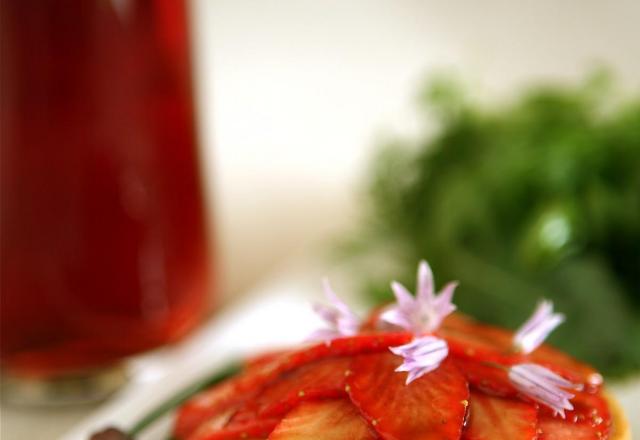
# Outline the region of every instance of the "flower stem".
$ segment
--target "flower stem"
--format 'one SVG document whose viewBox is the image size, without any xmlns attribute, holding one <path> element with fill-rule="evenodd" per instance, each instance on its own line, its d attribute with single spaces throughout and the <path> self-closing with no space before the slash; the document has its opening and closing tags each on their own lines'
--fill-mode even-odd
<svg viewBox="0 0 640 440">
<path fill-rule="evenodd" d="M 143 417 L 128 431 L 128 435 L 133 438 L 163 416 L 183 403 L 197 393 L 209 387 L 225 380 L 239 372 L 241 368 L 240 363 L 231 363 L 216 372 L 193 383 L 189 386 L 181 390 L 160 404 Z"/>
</svg>

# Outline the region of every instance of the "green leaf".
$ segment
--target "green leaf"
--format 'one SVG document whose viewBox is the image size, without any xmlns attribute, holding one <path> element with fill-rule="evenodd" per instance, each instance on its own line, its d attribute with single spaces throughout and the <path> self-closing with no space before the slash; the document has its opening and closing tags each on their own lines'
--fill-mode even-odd
<svg viewBox="0 0 640 440">
<path fill-rule="evenodd" d="M 351 247 L 364 254 L 392 248 L 390 267 L 402 267 L 403 273 L 384 273 L 379 270 L 363 270 L 364 285 L 375 303 L 391 299 L 387 282 L 391 278 L 412 284 L 418 259 L 428 258 L 440 282 L 458 278 L 461 284 L 455 298 L 460 309 L 483 320 L 515 328 L 529 313 L 541 296 L 553 299 L 569 319 L 551 340 L 565 350 L 600 367 L 605 374 L 620 375 L 640 369 L 640 97 L 624 101 L 614 94 L 612 77 L 600 70 L 578 86 L 546 84 L 529 89 L 516 101 L 493 109 L 476 105 L 449 76 L 428 84 L 421 95 L 425 119 L 435 117 L 440 125 L 435 135 L 411 143 L 398 140 L 386 147 L 371 167 L 367 214 L 359 235 L 360 246 Z"/>
</svg>

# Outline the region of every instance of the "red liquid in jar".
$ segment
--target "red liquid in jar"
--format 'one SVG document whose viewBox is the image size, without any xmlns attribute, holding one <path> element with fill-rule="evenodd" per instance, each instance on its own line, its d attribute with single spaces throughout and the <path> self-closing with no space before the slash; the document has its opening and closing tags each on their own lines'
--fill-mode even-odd
<svg viewBox="0 0 640 440">
<path fill-rule="evenodd" d="M 184 1 L 175 0 L 0 0 L 2 53 L 1 234 L 0 351 L 3 369 L 20 375 L 47 376 L 105 366 L 125 356 L 173 341 L 193 327 L 205 310 L 207 293 L 207 247 L 193 118 L 189 54 Z"/>
</svg>

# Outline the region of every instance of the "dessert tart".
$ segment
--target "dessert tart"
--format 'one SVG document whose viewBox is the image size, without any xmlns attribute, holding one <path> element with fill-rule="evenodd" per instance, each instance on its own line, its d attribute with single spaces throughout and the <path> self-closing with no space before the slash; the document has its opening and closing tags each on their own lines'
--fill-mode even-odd
<svg viewBox="0 0 640 440">
<path fill-rule="evenodd" d="M 324 284 L 331 305 L 316 305 L 316 310 L 328 325 L 311 336 L 318 341 L 293 349 L 264 354 L 247 361 L 241 372 L 191 398 L 178 409 L 173 431 L 174 438 L 181 440 L 269 439 L 274 440 L 314 439 L 389 440 L 570 440 L 593 439 L 629 440 L 630 436 L 624 414 L 604 389 L 602 376 L 592 368 L 543 343 L 548 334 L 564 320 L 564 316 L 554 312 L 551 302 L 542 301 L 531 317 L 515 332 L 482 324 L 456 312 L 452 299 L 456 284 L 450 282 L 438 293 L 434 292 L 431 270 L 425 262 L 420 262 L 416 295 L 398 283 L 391 283 L 397 301 L 362 320 Z"/>
</svg>

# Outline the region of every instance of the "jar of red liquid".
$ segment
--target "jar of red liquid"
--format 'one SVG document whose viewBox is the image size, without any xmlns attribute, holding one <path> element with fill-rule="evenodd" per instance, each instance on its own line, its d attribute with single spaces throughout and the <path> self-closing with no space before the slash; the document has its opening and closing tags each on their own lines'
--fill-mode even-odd
<svg viewBox="0 0 640 440">
<path fill-rule="evenodd" d="M 195 136 L 188 34 L 184 0 L 0 0 L 1 78 L 1 186 L 0 361 L 8 392 L 21 381 L 53 384 L 84 393 L 81 397 L 95 397 L 104 390 L 83 390 L 74 380 L 94 377 L 93 386 L 116 383 L 111 368 L 125 357 L 177 340 L 192 328 L 207 309 L 207 241 Z"/>
</svg>

